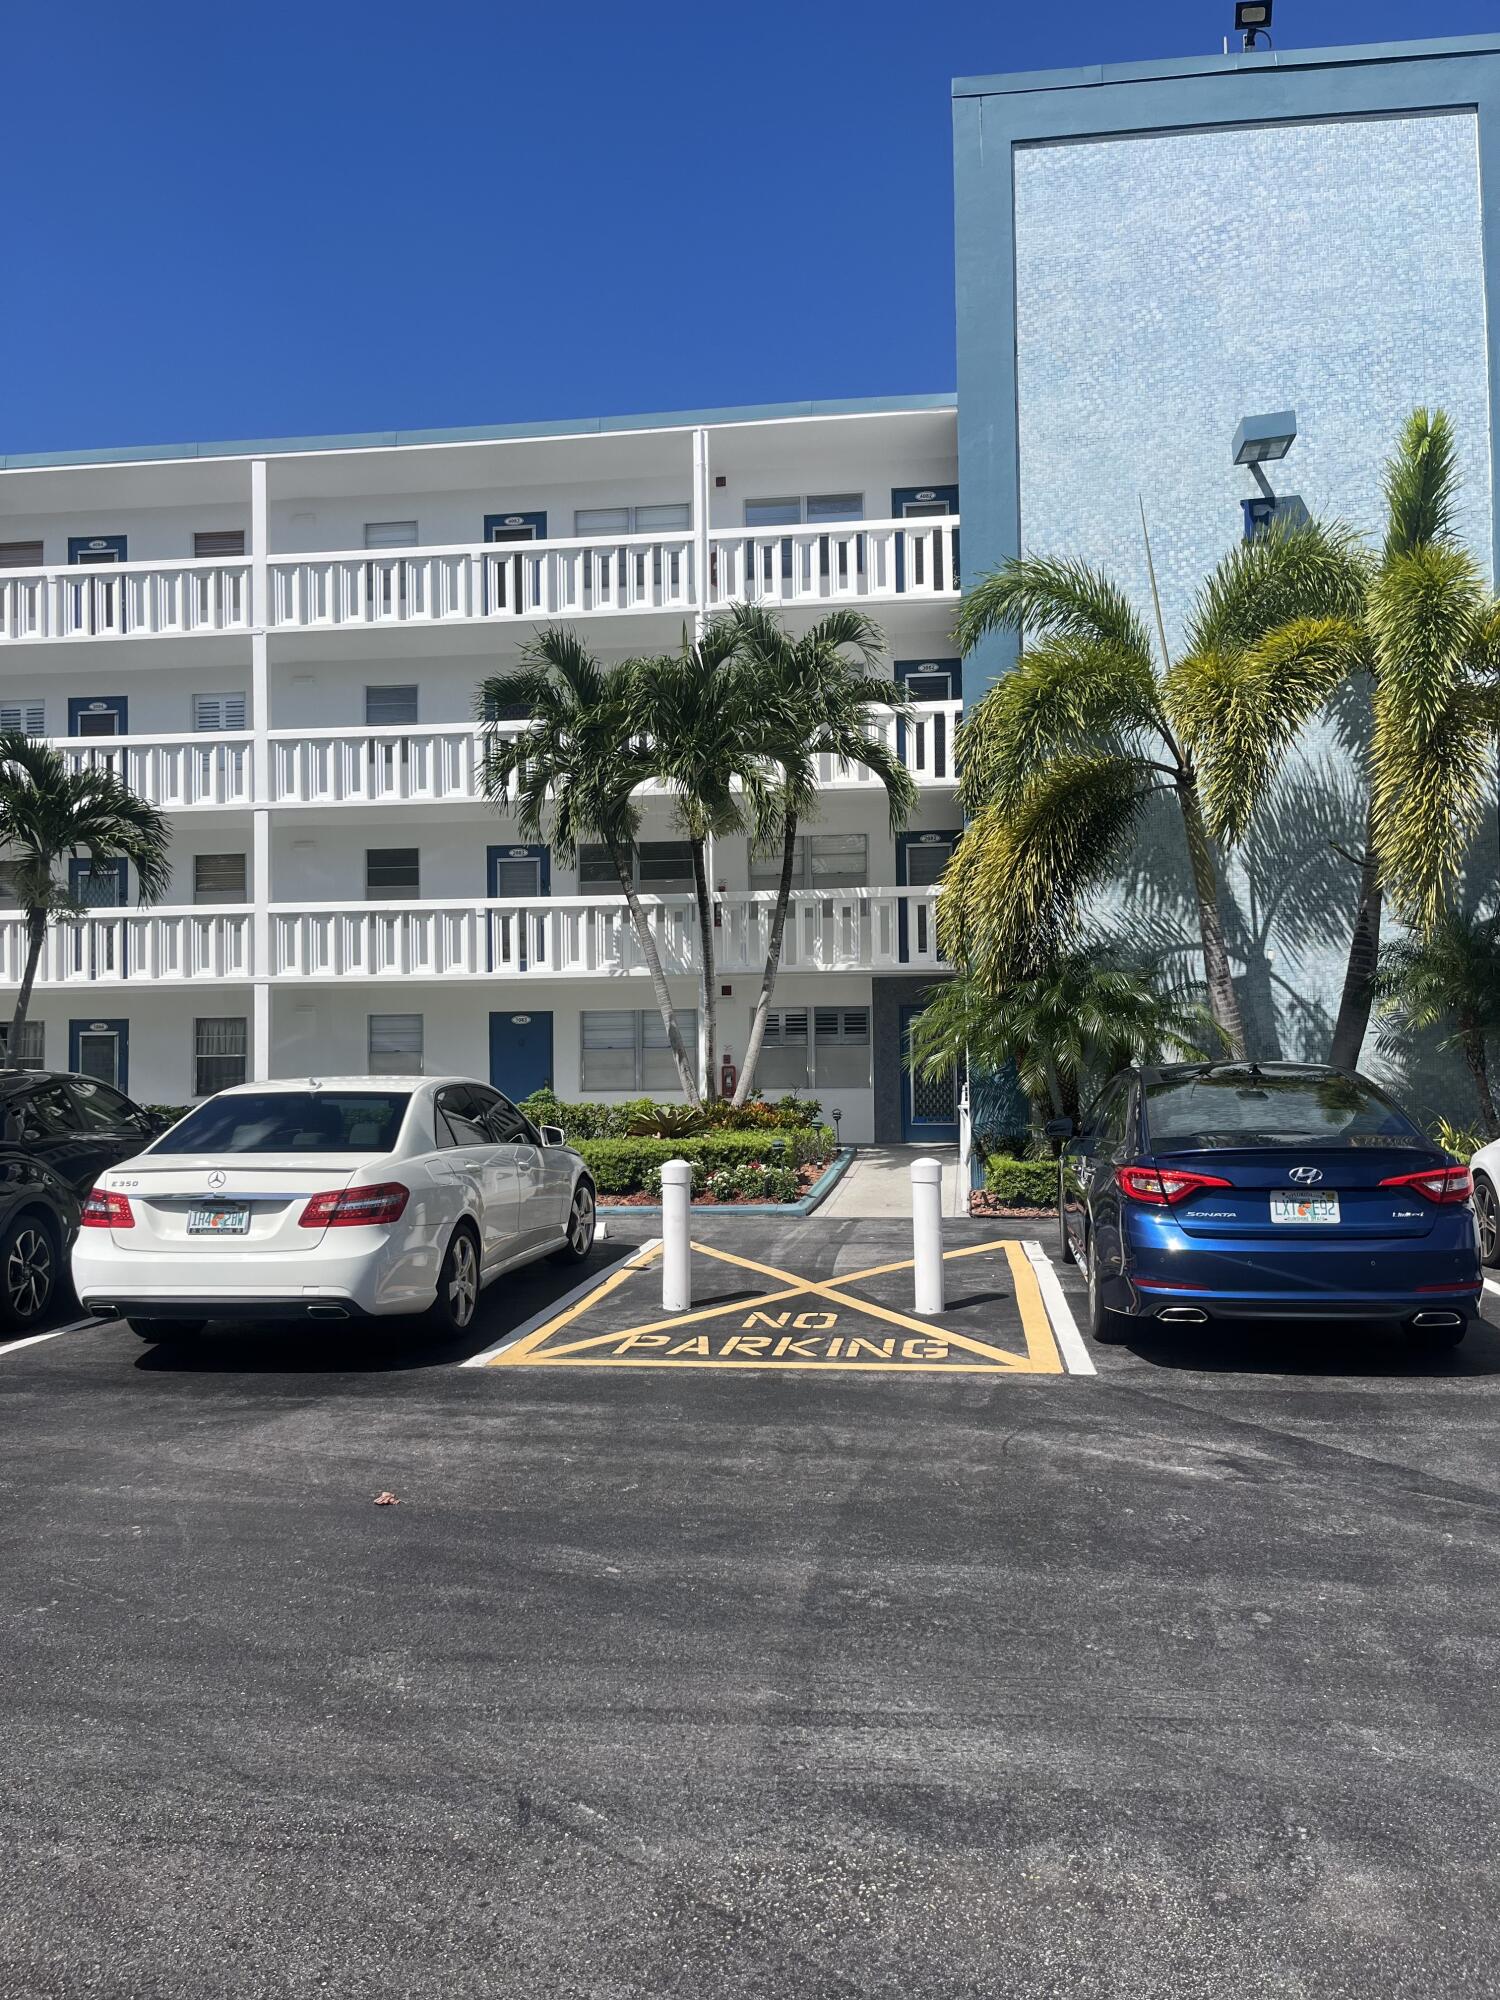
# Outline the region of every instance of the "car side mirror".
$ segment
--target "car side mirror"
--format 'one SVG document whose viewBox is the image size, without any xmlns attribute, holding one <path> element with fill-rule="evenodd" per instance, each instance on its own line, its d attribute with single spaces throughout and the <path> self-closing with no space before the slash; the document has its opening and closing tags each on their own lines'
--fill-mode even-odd
<svg viewBox="0 0 1500 2000">
<path fill-rule="evenodd" d="M 563 1147 L 566 1143 L 566 1133 L 562 1127 L 552 1124 L 545 1124 L 540 1127 L 543 1144 L 548 1147 Z"/>
<path fill-rule="evenodd" d="M 1052 1139 L 1066 1140 L 1072 1137 L 1074 1132 L 1073 1120 L 1069 1117 L 1058 1117 L 1047 1121 L 1043 1128 L 1045 1136 Z"/>
</svg>

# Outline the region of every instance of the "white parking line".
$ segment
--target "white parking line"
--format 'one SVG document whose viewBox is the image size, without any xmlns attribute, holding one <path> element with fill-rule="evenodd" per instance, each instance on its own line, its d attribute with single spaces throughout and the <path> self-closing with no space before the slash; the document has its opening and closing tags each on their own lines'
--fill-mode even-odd
<svg viewBox="0 0 1500 2000">
<path fill-rule="evenodd" d="M 46 1332 L 22 1337 L 8 1342 L 0 1343 L 0 1356 L 65 1334 L 103 1325 L 105 1322 L 90 1317 Z"/>
<path fill-rule="evenodd" d="M 1055 1268 L 1039 1240 L 1023 1239 L 1022 1246 L 1036 1273 L 1038 1283 L 1067 1372 L 1071 1374 L 1096 1375 L 1097 1371 L 1079 1330 L 1063 1290 Z"/>
<path fill-rule="evenodd" d="M 660 1239 L 653 1238 L 639 1246 L 623 1264 L 609 1266 L 603 1274 L 597 1270 L 520 1325 L 509 1331 L 490 1347 L 458 1364 L 462 1367 L 480 1367 L 488 1365 L 494 1356 L 520 1339 L 546 1324 L 597 1287 L 610 1270 L 629 1268 L 644 1261 L 649 1253 L 654 1252 Z"/>
<path fill-rule="evenodd" d="M 1486 1277 L 1483 1282 L 1486 1289 L 1500 1296 L 1500 1281 Z"/>
</svg>

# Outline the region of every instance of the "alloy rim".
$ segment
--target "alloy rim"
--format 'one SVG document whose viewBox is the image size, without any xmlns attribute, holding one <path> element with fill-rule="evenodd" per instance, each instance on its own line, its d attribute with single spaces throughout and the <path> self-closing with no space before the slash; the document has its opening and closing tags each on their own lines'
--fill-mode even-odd
<svg viewBox="0 0 1500 2000">
<path fill-rule="evenodd" d="M 454 1246 L 452 1272 L 448 1289 L 451 1313 L 454 1324 L 461 1328 L 467 1326 L 474 1312 L 477 1295 L 477 1278 L 475 1254 L 471 1240 L 465 1235 L 458 1238 Z"/>
<path fill-rule="evenodd" d="M 575 1253 L 581 1256 L 587 1254 L 592 1244 L 595 1228 L 595 1206 L 592 1194 L 587 1187 L 579 1187 L 575 1194 L 570 1229 L 570 1244 Z"/>
<path fill-rule="evenodd" d="M 1476 1188 L 1482 1259 L 1485 1264 L 1495 1264 L 1500 1250 L 1500 1204 L 1493 1189 L 1486 1183 L 1482 1183 Z"/>
<path fill-rule="evenodd" d="M 20 1319 L 29 1319 L 41 1311 L 49 1300 L 52 1283 L 52 1257 L 50 1245 L 41 1230 L 28 1227 L 18 1233 L 7 1260 L 5 1279 L 7 1301 L 14 1315 Z"/>
</svg>

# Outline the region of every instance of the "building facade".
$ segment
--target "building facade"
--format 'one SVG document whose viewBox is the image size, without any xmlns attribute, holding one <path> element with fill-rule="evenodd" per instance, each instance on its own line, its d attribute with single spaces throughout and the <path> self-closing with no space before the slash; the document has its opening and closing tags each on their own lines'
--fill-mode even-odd
<svg viewBox="0 0 1500 2000">
<path fill-rule="evenodd" d="M 673 1094 L 674 1073 L 613 873 L 603 853 L 553 856 L 480 795 L 476 689 L 545 624 L 573 625 L 604 662 L 673 649 L 693 626 L 737 600 L 768 604 L 796 630 L 841 603 L 872 614 L 919 708 L 892 732 L 920 790 L 907 830 L 892 838 L 883 791 L 857 769 L 826 768 L 821 815 L 805 829 L 761 1087 L 815 1092 L 851 1139 L 951 1136 L 956 1109 L 942 1090 L 912 1089 L 899 1064 L 904 1019 L 937 976 L 932 888 L 957 832 L 952 741 L 961 701 L 949 634 L 957 598 L 958 504 L 953 399 L 917 398 L 876 407 L 835 405 L 468 433 L 197 448 L 0 466 L 0 723 L 52 740 L 74 764 L 105 764 L 169 817 L 172 882 L 165 900 L 140 909 L 129 869 L 69 864 L 82 913 L 50 930 L 22 1061 L 98 1074 L 146 1101 L 180 1104 L 246 1077 L 442 1068 L 486 1076 L 514 1096 L 549 1083 L 564 1097 Z M 715 847 L 720 1044 L 700 1065 L 743 1055 L 779 865 L 732 839 Z M 668 796 L 647 796 L 637 869 L 677 1000 L 694 1023 L 697 965 L 689 857 Z M 0 1013 L 25 964 L 22 918 L 0 912 Z"/>
</svg>

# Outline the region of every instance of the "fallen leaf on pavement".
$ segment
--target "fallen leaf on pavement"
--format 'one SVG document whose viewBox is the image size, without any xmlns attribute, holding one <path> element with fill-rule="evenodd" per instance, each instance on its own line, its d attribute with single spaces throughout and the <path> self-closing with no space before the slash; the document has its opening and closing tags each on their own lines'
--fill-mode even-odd
<svg viewBox="0 0 1500 2000">
<path fill-rule="evenodd" d="M 383 1491 L 375 1497 L 374 1504 L 381 1506 L 394 1506 L 400 1504 L 397 1495 L 390 1491 Z"/>
</svg>

